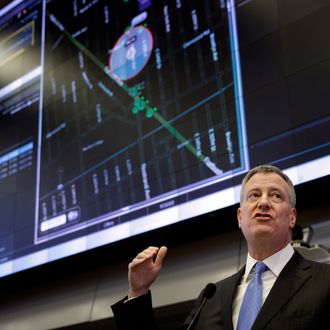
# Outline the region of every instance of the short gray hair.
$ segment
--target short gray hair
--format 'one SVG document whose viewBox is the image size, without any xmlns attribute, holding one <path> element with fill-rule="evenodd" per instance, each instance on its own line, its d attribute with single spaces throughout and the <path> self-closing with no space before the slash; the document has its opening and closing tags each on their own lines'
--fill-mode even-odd
<svg viewBox="0 0 330 330">
<path fill-rule="evenodd" d="M 251 177 L 258 173 L 275 173 L 282 177 L 285 182 L 287 183 L 288 187 L 288 193 L 289 201 L 292 207 L 295 207 L 296 203 L 296 195 L 294 186 L 292 182 L 288 176 L 279 168 L 275 166 L 271 165 L 261 165 L 253 168 L 246 174 L 242 181 L 242 185 L 241 189 L 240 200 L 242 203 L 243 199 L 243 193 L 245 186 L 250 179 L 251 179 Z"/>
</svg>

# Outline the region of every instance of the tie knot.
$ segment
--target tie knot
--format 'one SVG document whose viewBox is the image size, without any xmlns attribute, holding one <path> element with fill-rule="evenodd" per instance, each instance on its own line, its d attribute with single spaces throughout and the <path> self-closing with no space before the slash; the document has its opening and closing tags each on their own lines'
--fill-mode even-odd
<svg viewBox="0 0 330 330">
<path fill-rule="evenodd" d="M 257 262 L 255 265 L 255 272 L 258 274 L 262 274 L 267 268 L 267 266 L 262 262 Z"/>
</svg>

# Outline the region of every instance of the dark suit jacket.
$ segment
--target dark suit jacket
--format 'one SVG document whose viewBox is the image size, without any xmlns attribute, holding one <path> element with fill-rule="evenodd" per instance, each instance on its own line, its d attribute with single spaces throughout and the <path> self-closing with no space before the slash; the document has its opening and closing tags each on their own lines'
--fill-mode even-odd
<svg viewBox="0 0 330 330">
<path fill-rule="evenodd" d="M 273 286 L 251 330 L 267 329 L 294 330 L 330 330 L 330 265 L 307 260 L 296 252 L 284 268 Z M 211 299 L 206 302 L 197 321 L 195 329 L 202 330 L 233 330 L 232 319 L 232 305 L 236 288 L 244 271 L 244 266 L 240 271 L 230 277 L 216 283 L 217 290 Z M 124 299 L 112 306 L 118 330 L 153 330 L 157 329 L 152 310 L 151 294 L 150 294 L 123 303 Z M 202 291 L 190 314 L 179 329 L 186 329 L 202 301 L 203 293 Z"/>
</svg>

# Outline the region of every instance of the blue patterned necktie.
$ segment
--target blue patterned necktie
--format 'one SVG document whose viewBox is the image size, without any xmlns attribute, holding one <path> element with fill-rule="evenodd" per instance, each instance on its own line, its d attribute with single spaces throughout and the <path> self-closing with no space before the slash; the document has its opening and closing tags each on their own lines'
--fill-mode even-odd
<svg viewBox="0 0 330 330">
<path fill-rule="evenodd" d="M 262 274 L 267 268 L 265 264 L 261 262 L 257 262 L 255 265 L 255 271 L 253 276 L 246 290 L 241 307 L 238 320 L 237 330 L 250 330 L 257 316 L 262 304 L 262 282 L 261 278 Z"/>
</svg>

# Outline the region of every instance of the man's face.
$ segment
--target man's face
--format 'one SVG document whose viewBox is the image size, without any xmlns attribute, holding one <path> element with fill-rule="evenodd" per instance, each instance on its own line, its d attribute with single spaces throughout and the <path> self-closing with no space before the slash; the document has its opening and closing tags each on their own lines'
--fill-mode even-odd
<svg viewBox="0 0 330 330">
<path fill-rule="evenodd" d="M 237 213 L 239 227 L 242 229 L 243 233 L 249 244 L 259 239 L 266 239 L 269 243 L 273 242 L 284 247 L 291 240 L 291 230 L 294 226 L 296 221 L 296 209 L 292 207 L 289 201 L 287 184 L 277 173 L 258 173 L 251 177 L 245 186 L 243 193 L 243 199 Z"/>
</svg>

